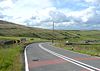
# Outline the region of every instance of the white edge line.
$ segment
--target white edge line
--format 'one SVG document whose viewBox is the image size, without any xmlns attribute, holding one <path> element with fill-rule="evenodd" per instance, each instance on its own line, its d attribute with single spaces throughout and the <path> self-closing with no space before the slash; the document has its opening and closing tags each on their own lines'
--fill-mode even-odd
<svg viewBox="0 0 100 71">
<path fill-rule="evenodd" d="M 24 51 L 25 63 L 25 71 L 29 71 L 28 64 L 27 56 L 26 51 L 26 50 L 28 46 L 27 45 Z"/>
<path fill-rule="evenodd" d="M 92 56 L 90 55 L 81 53 L 68 50 L 65 51 L 67 51 L 79 54 L 87 56 Z M 50 45 L 51 46 L 57 48 L 57 47 Z M 62 49 L 62 48 L 59 47 L 59 49 Z M 65 49 L 63 49 L 63 50 L 64 50 Z"/>
<path fill-rule="evenodd" d="M 95 71 L 91 69 L 90 68 L 87 68 L 89 67 L 99 70 L 97 71 L 100 71 L 100 69 L 94 67 L 81 62 L 68 57 L 62 55 L 54 52 L 50 50 L 45 48 L 40 44 L 39 43 L 39 47 L 44 50 L 58 57 L 68 61 L 79 66 L 89 70 L 91 71 Z M 83 66 L 83 65 L 87 65 L 88 67 Z M 76 62 L 79 62 L 77 63 L 74 63 Z M 82 64 L 84 64 L 82 65 L 80 65 L 81 64 Z M 72 62 L 74 61 L 76 61 L 74 62 Z M 81 63 L 79 64 L 78 63 Z M 71 60 L 72 60 L 72 61 L 71 61 Z"/>
<path fill-rule="evenodd" d="M 64 57 L 77 62 L 87 66 L 98 70 L 100 71 L 100 69 L 97 68 L 86 64 L 76 60 L 65 56 Z M 90 56 L 90 55 L 80 53 L 72 51 L 66 50 L 67 51 L 79 54 L 83 55 Z M 100 57 L 96 57 L 96 58 L 100 58 Z M 61 49 L 63 48 L 58 48 Z M 51 44 L 50 46 L 52 46 Z M 94 55 L 93 57 L 95 57 Z"/>
</svg>

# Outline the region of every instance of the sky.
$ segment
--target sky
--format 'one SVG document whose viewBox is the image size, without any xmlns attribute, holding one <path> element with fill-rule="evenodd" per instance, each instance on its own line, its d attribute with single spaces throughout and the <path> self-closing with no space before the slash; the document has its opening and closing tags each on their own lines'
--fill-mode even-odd
<svg viewBox="0 0 100 71">
<path fill-rule="evenodd" d="M 16 23 L 19 24 L 28 26 L 33 27 L 43 28 L 48 29 L 52 29 L 52 24 L 54 21 L 55 26 L 55 29 L 68 30 L 100 30 L 100 0 L 0 0 L 0 19 L 3 20 Z"/>
</svg>

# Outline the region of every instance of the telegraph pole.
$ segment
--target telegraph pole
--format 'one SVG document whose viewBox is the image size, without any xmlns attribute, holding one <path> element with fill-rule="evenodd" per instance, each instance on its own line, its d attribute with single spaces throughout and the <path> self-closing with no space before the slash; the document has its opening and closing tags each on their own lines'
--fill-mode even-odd
<svg viewBox="0 0 100 71">
<path fill-rule="evenodd" d="M 53 31 L 52 35 L 53 33 L 52 42 L 53 44 L 54 42 L 54 20 L 52 26 L 53 26 L 52 29 L 52 33 Z"/>
</svg>

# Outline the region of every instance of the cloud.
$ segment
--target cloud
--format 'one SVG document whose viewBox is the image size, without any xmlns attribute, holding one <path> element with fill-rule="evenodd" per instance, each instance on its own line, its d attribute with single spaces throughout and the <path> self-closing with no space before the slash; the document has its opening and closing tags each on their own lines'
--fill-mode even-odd
<svg viewBox="0 0 100 71">
<path fill-rule="evenodd" d="M 99 27 L 100 27 L 100 23 L 99 19 L 100 15 L 100 0 L 72 0 L 74 1 L 68 0 L 0 0 L 0 19 L 2 19 L 13 22 L 18 23 L 24 25 L 39 27 L 48 28 L 52 28 L 52 23 L 54 20 L 56 29 L 93 29 L 95 26 L 95 29 Z"/>
<path fill-rule="evenodd" d="M 0 3 L 0 8 L 5 9 L 11 8 L 14 4 L 13 4 L 12 0 L 2 0 Z"/>
<path fill-rule="evenodd" d="M 50 7 L 51 6 L 48 0 L 41 0 L 43 1 L 39 0 L 19 0 L 15 2 L 17 3 L 13 3 L 12 0 L 6 0 L 0 3 L 1 6 L 0 7 L 4 8 L 2 7 L 6 8 L 4 7 L 10 7 L 10 9 L 5 9 L 4 12 L 5 14 L 10 15 L 16 17 L 24 17 L 22 16 L 26 17 L 24 16 L 29 16 L 35 13 L 37 12 L 35 11 L 42 9 L 43 8 Z M 41 5 L 42 2 L 46 4 Z"/>
<path fill-rule="evenodd" d="M 32 26 L 32 25 L 37 26 L 41 26 L 39 25 L 47 27 L 51 25 L 52 27 L 52 22 L 55 22 L 55 26 L 57 26 L 57 27 L 61 25 L 59 24 L 63 25 L 61 24 L 65 25 L 65 24 L 66 23 L 67 26 L 68 25 L 70 24 L 68 23 L 65 22 L 69 22 L 70 22 L 69 16 L 68 18 L 64 13 L 63 13 L 58 10 L 54 7 L 50 7 L 52 8 L 48 8 L 38 11 L 38 14 L 36 15 L 31 17 L 31 18 L 24 22 L 25 23 L 27 23 L 27 25 Z"/>
<path fill-rule="evenodd" d="M 69 18 L 63 13 L 59 11 L 55 10 L 56 11 L 50 11 L 49 14 L 53 22 L 54 21 L 55 23 L 68 22 L 69 20 Z"/>
<path fill-rule="evenodd" d="M 52 0 L 54 6 L 59 9 L 65 8 L 66 10 L 66 8 L 69 9 L 76 11 L 77 10 L 81 10 L 87 8 L 89 6 L 86 4 L 87 3 L 83 1 L 85 0 L 72 0 L 74 1 L 66 0 Z"/>
<path fill-rule="evenodd" d="M 98 4 L 100 3 L 100 0 L 85 0 L 87 3 Z"/>
<path fill-rule="evenodd" d="M 74 20 L 83 22 L 87 22 L 88 21 L 91 16 L 92 18 L 92 16 L 94 12 L 94 7 L 89 7 L 89 8 L 79 11 L 74 11 L 69 13 L 69 17 L 70 16 L 74 18 Z"/>
</svg>

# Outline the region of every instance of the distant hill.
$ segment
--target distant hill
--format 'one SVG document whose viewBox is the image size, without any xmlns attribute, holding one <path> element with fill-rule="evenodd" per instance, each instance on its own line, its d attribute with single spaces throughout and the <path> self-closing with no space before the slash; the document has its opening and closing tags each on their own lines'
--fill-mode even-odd
<svg viewBox="0 0 100 71">
<path fill-rule="evenodd" d="M 50 39 L 54 36 L 56 35 L 58 37 L 63 36 L 64 37 L 61 33 L 57 32 L 55 32 L 55 35 L 53 35 L 51 30 L 43 29 L 39 28 L 35 28 L 29 27 L 24 26 L 12 23 L 0 20 L 0 36 L 21 36 L 25 37 L 23 36 L 28 37 L 36 37 L 43 38 Z"/>
<path fill-rule="evenodd" d="M 62 39 L 69 40 L 67 39 L 73 40 L 74 37 L 76 40 L 91 39 L 100 39 L 100 31 L 95 30 L 93 31 L 87 31 L 73 30 L 55 30 L 53 35 L 53 31 L 51 30 L 43 29 L 39 28 L 35 28 L 29 27 L 24 26 L 12 23 L 0 20 L 0 36 L 16 36 L 31 37 L 35 37 L 39 38 L 52 39 L 52 38 L 57 39 Z"/>
</svg>

